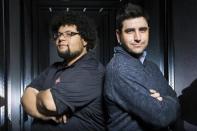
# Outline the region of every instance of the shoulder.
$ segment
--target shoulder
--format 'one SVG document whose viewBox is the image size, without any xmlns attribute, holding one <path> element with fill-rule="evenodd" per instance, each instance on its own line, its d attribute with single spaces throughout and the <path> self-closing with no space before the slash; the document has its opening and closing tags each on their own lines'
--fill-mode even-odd
<svg viewBox="0 0 197 131">
<path fill-rule="evenodd" d="M 116 53 L 107 65 L 106 71 L 112 71 L 118 73 L 128 73 L 137 72 L 135 71 L 139 70 L 143 68 L 143 66 L 139 60 L 135 58 L 134 58 L 131 56 L 129 56 L 122 54 L 117 53 L 117 55 Z"/>
<path fill-rule="evenodd" d="M 62 68 L 64 67 L 63 64 L 63 62 L 56 62 L 50 65 L 45 69 L 44 70 L 43 72 L 51 72 L 52 70 L 52 72 Z"/>
<path fill-rule="evenodd" d="M 86 79 L 90 81 L 91 81 L 95 79 L 102 79 L 104 75 L 105 71 L 105 69 L 103 65 L 96 59 L 91 57 L 87 58 L 82 60 L 84 61 L 81 61 L 72 67 L 67 70 L 66 69 L 65 75 L 67 76 L 69 71 L 69 76 L 67 77 L 71 77 L 70 76 L 77 78 L 75 79 L 82 79 L 82 80 Z"/>
<path fill-rule="evenodd" d="M 81 70 L 94 71 L 103 72 L 104 74 L 105 69 L 103 65 L 96 57 L 93 53 L 89 53 L 84 57 L 86 58 L 82 58 L 84 59 L 77 65 L 79 69 L 80 68 Z"/>
<path fill-rule="evenodd" d="M 56 62 L 51 65 L 52 66 L 56 67 L 62 64 L 64 63 L 62 62 Z"/>
</svg>

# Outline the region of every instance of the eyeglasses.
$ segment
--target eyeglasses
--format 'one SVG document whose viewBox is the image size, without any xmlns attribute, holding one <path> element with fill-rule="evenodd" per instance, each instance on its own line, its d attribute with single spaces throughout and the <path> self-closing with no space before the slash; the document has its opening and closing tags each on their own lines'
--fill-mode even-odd
<svg viewBox="0 0 197 131">
<path fill-rule="evenodd" d="M 53 36 L 54 40 L 56 40 L 62 36 L 65 38 L 69 38 L 78 34 L 80 33 L 77 32 L 66 31 L 62 33 L 60 32 L 54 33 L 54 34 Z"/>
</svg>

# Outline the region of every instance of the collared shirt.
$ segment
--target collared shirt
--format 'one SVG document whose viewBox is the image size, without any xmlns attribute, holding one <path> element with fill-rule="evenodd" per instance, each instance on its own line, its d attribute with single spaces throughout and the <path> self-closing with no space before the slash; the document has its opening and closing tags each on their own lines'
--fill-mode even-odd
<svg viewBox="0 0 197 131">
<path fill-rule="evenodd" d="M 147 53 L 145 50 L 140 57 L 139 58 L 139 59 L 141 62 L 143 64 L 146 57 Z"/>
<path fill-rule="evenodd" d="M 66 67 L 64 62 L 55 63 L 38 76 L 29 86 L 35 88 L 40 91 L 46 89 L 51 88 L 51 92 L 56 106 L 57 112 L 60 115 L 65 114 L 69 117 L 66 124 L 56 124 L 51 122 L 47 122 L 40 120 L 35 120 L 32 126 L 34 131 L 55 131 L 59 131 L 63 130 L 68 131 L 101 131 L 105 130 L 103 109 L 102 104 L 102 93 L 103 83 L 104 69 L 102 65 L 97 61 L 92 52 L 85 55 L 72 65 Z"/>
</svg>

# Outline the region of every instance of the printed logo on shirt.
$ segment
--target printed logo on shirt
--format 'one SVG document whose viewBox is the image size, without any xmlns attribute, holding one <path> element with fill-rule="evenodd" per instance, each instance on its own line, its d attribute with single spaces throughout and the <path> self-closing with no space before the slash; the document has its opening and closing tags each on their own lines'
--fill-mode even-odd
<svg viewBox="0 0 197 131">
<path fill-rule="evenodd" d="M 60 82 L 60 77 L 56 79 L 55 84 L 61 83 Z"/>
</svg>

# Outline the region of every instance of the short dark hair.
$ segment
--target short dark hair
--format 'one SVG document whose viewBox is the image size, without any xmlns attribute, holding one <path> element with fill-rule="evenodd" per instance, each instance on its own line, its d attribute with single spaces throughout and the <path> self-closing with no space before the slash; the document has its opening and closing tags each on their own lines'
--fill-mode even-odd
<svg viewBox="0 0 197 131">
<path fill-rule="evenodd" d="M 52 19 L 51 26 L 51 35 L 54 35 L 52 34 L 57 33 L 60 27 L 60 26 L 69 25 L 75 25 L 77 28 L 77 30 L 82 38 L 87 42 L 87 50 L 92 49 L 95 47 L 97 36 L 97 32 L 95 26 L 95 25 L 92 20 L 91 20 L 83 13 L 77 12 L 73 12 L 69 11 L 69 12 L 62 13 L 56 16 Z"/>
<path fill-rule="evenodd" d="M 144 17 L 148 23 L 149 25 L 149 17 L 146 11 L 140 6 L 135 4 L 129 3 L 126 4 L 121 8 L 117 11 L 116 20 L 116 30 L 117 28 L 120 32 L 121 30 L 123 25 L 122 24 L 123 21 L 130 18 Z"/>
</svg>

